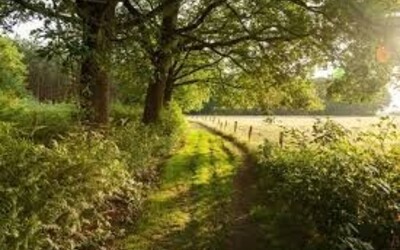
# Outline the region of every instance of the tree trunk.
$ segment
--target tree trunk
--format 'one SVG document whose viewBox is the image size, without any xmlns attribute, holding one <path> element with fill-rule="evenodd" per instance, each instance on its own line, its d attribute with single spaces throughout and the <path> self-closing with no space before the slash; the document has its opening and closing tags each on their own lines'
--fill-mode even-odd
<svg viewBox="0 0 400 250">
<path fill-rule="evenodd" d="M 83 114 L 83 122 L 88 125 L 93 126 L 102 126 L 107 125 L 109 116 L 109 84 L 107 72 L 101 69 L 95 59 L 91 57 L 87 57 L 84 61 L 81 66 L 80 79 L 80 104 Z"/>
<path fill-rule="evenodd" d="M 168 72 L 172 65 L 175 50 L 176 50 L 178 40 L 175 31 L 177 23 L 177 19 L 180 6 L 180 1 L 175 2 L 177 3 L 171 5 L 163 11 L 163 17 L 158 50 L 153 57 L 153 63 L 155 70 L 154 79 L 149 85 L 147 92 L 143 118 L 143 123 L 148 124 L 155 123 L 160 120 L 161 113 L 163 108 L 165 91 L 168 77 Z"/>
<path fill-rule="evenodd" d="M 171 84 L 167 84 L 167 85 L 165 89 L 164 100 L 163 105 L 164 107 L 168 107 L 172 100 L 173 92 L 174 88 L 173 90 L 173 85 Z"/>
<path fill-rule="evenodd" d="M 109 118 L 109 103 L 110 87 L 107 68 L 110 49 L 110 40 L 115 14 L 115 10 L 118 0 L 99 1 L 77 0 L 76 3 L 79 15 L 83 22 L 83 42 L 86 52 L 83 57 L 80 72 L 80 104 L 83 114 L 83 122 L 88 125 L 97 127 L 107 125 Z"/>
<path fill-rule="evenodd" d="M 171 67 L 168 73 L 168 76 L 166 81 L 166 85 L 164 93 L 164 98 L 163 105 L 164 107 L 168 107 L 172 100 L 174 88 L 174 82 L 175 84 L 174 78 L 174 74 L 173 67 Z"/>
<path fill-rule="evenodd" d="M 146 124 L 149 124 L 157 122 L 160 118 L 161 113 L 163 106 L 163 101 L 165 85 L 161 79 L 160 79 L 148 86 L 145 102 L 145 106 L 143 118 L 143 122 Z"/>
</svg>

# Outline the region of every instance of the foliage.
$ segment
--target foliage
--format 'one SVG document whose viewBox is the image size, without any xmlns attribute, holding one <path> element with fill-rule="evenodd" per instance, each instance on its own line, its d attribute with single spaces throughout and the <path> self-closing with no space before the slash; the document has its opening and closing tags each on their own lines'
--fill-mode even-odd
<svg viewBox="0 0 400 250">
<path fill-rule="evenodd" d="M 146 57 L 147 55 L 134 43 L 129 43 L 122 46 L 115 48 L 112 72 L 111 71 L 114 84 L 113 85 L 116 97 L 122 104 L 137 105 L 144 103 L 144 101 L 146 90 L 146 83 L 151 82 L 152 74 L 151 64 Z"/>
<path fill-rule="evenodd" d="M 323 108 L 323 102 L 317 94 L 315 84 L 309 81 L 297 78 L 282 84 L 273 84 L 269 85 L 263 84 L 260 87 L 260 91 L 252 91 L 251 88 L 246 91 L 247 95 L 243 97 L 242 102 L 244 102 L 240 107 L 257 108 L 261 109 L 264 111 L 269 111 L 277 108 L 287 110 L 303 110 L 308 111 L 319 110 Z"/>
<path fill-rule="evenodd" d="M 122 153 L 125 160 L 133 167 L 130 171 L 132 172 L 136 171 L 136 174 L 154 177 L 156 169 L 154 168 L 148 168 L 152 166 L 155 167 L 155 160 L 168 154 L 173 146 L 179 141 L 185 126 L 185 122 L 180 110 L 176 105 L 172 105 L 169 109 L 165 110 L 160 123 L 150 126 L 146 126 L 139 121 L 138 118 L 140 113 L 136 113 L 136 119 L 122 119 L 125 121 L 123 126 L 114 129 L 113 136 L 117 144 L 123 151 Z M 131 112 L 135 112 L 135 109 L 129 112 L 128 109 L 124 109 L 129 116 Z"/>
<path fill-rule="evenodd" d="M 207 102 L 210 96 L 210 90 L 208 86 L 206 85 L 193 85 L 189 86 L 183 86 L 179 88 L 176 89 L 174 93 L 175 96 L 174 101 L 181 107 L 184 112 L 187 112 L 199 110 L 203 107 L 205 102 Z"/>
<path fill-rule="evenodd" d="M 75 105 L 66 103 L 50 104 L 52 103 L 41 103 L 30 97 L 19 98 L 10 94 L 0 93 L 0 121 L 12 123 L 22 133 L 27 137 L 43 142 L 49 142 L 50 140 L 59 138 L 68 133 L 78 129 L 78 119 L 79 113 L 76 109 Z M 112 105 L 111 114 L 113 126 L 123 127 L 131 122 L 135 124 L 128 129 L 133 131 L 136 129 L 144 129 L 138 120 L 143 109 L 138 106 L 123 105 L 121 102 L 117 102 Z M 183 120 L 180 109 L 174 104 L 170 110 L 166 110 L 165 118 L 162 123 L 168 122 L 165 127 L 173 126 L 177 127 L 176 131 L 180 131 Z M 164 130 L 160 130 L 159 135 L 164 136 L 170 135 L 170 132 L 163 134 Z M 147 129 L 152 132 L 154 129 Z"/>
<path fill-rule="evenodd" d="M 182 121 L 179 110 L 172 107 L 162 124 L 154 125 L 154 127 L 145 127 L 135 120 L 114 129 L 108 135 L 82 131 L 77 127 L 74 132 L 65 133 L 61 139 L 53 140 L 45 146 L 37 143 L 24 136 L 24 132 L 7 123 L 0 124 L 0 213 L 0 248 L 13 250 L 50 249 L 99 249 L 119 235 L 123 224 L 136 220 L 139 214 L 144 196 L 149 184 L 153 183 L 155 177 L 154 167 L 157 158 L 169 153 L 181 131 Z M 53 110 L 43 109 L 43 115 L 49 118 Z M 51 138 L 54 127 L 49 127 L 47 138 Z"/>
<path fill-rule="evenodd" d="M 73 78 L 76 73 L 72 65 L 67 65 L 61 56 L 53 57 L 49 56 L 45 57 L 40 52 L 40 46 L 33 41 L 21 40 L 17 40 L 18 46 L 24 55 L 24 61 L 27 66 L 27 89 L 37 98 L 42 101 L 47 101 L 60 102 L 72 99 L 73 95 L 76 91 L 73 84 Z"/>
<path fill-rule="evenodd" d="M 385 88 L 390 81 L 391 72 L 395 64 L 394 61 L 384 64 L 378 62 L 375 57 L 375 53 L 377 45 L 377 41 L 366 44 L 360 44 L 353 41 L 342 48 L 340 61 L 336 63 L 336 67 L 331 76 L 325 79 L 315 79 L 320 90 L 320 95 L 324 100 L 329 101 L 347 103 L 376 103 L 376 101 L 384 97 L 386 89 Z"/>
<path fill-rule="evenodd" d="M 184 147 L 166 162 L 162 172 L 162 180 L 160 188 L 152 191 L 146 204 L 145 212 L 133 234 L 124 241 L 125 246 L 120 249 L 224 249 L 229 226 L 232 222 L 231 207 L 233 189 L 233 179 L 236 167 L 241 163 L 235 154 L 235 149 L 228 143 L 221 143 L 220 138 L 205 131 L 194 129 L 187 133 Z"/>
<path fill-rule="evenodd" d="M 108 199 L 124 195 L 124 190 L 139 191 L 136 183 L 132 181 L 119 157 L 119 150 L 113 142 L 95 134 L 83 133 L 70 136 L 61 143 L 55 143 L 49 148 L 35 144 L 25 139 L 18 138 L 8 125 L 2 125 L 0 155 L 1 163 L 1 181 L 0 196 L 1 202 L 0 225 L 2 233 L 0 240 L 1 249 L 78 249 L 86 244 L 95 244 L 97 237 L 111 237 L 111 233 L 107 231 L 109 220 L 106 209 L 111 209 L 106 203 Z M 133 201 L 140 198 L 138 193 L 130 193 L 129 199 Z"/>
<path fill-rule="evenodd" d="M 102 37 L 102 32 L 93 35 L 93 39 L 103 43 L 108 39 L 118 41 L 111 56 L 107 56 L 109 51 L 95 51 L 82 40 L 81 34 L 91 22 L 81 13 L 91 10 L 73 1 L 54 0 L 50 4 L 43 0 L 15 1 L 8 0 L 1 4 L 0 13 L 4 24 L 21 21 L 30 16 L 39 16 L 45 20 L 45 27 L 37 33 L 49 40 L 47 51 L 75 58 L 94 53 L 113 64 L 114 69 L 103 73 L 115 79 L 118 95 L 124 103 L 143 102 L 147 86 L 143 82 L 154 82 L 160 74 L 176 88 L 192 84 L 206 85 L 215 96 L 229 97 L 241 105 L 243 100 L 257 104 L 277 95 L 278 103 L 287 90 L 289 97 L 296 88 L 287 85 L 299 85 L 300 99 L 283 100 L 285 104 L 295 105 L 318 104 L 316 99 L 306 100 L 312 92 L 305 82 L 311 78 L 315 67 L 330 63 L 345 70 L 343 77 L 334 79 L 329 86 L 329 95 L 336 100 L 365 101 L 381 90 L 387 80 L 395 59 L 386 64 L 379 64 L 375 59 L 376 47 L 388 42 L 393 37 L 390 24 L 399 6 L 396 1 L 386 0 L 351 1 L 343 0 L 310 1 L 292 0 L 277 1 L 243 0 L 228 0 L 172 1 L 169 5 L 159 1 L 125 1 L 120 5 L 112 4 L 108 14 L 115 16 L 115 22 L 104 22 L 105 32 L 114 31 L 108 36 Z M 186 90 L 174 94 L 186 96 Z M 259 90 L 273 89 L 272 93 Z M 83 78 L 91 72 L 82 72 Z M 190 90 L 196 93 L 198 89 L 194 88 Z M 169 11 L 176 8 L 180 11 Z M 284 94 L 276 94 L 278 90 Z"/>
<path fill-rule="evenodd" d="M 114 102 L 111 107 L 111 111 L 112 123 L 118 125 L 123 125 L 128 123 L 132 121 L 136 121 L 140 115 L 142 111 L 140 107 L 138 106 L 129 105 L 125 105 L 120 102 Z"/>
<path fill-rule="evenodd" d="M 207 20 L 195 33 L 197 40 L 193 39 L 194 44 L 204 42 L 211 51 L 229 55 L 218 65 L 225 64 L 220 74 L 228 75 L 229 81 L 224 81 L 212 87 L 216 89 L 214 94 L 222 100 L 221 106 L 227 106 L 226 101 L 233 103 L 241 108 L 261 104 L 261 106 L 282 105 L 279 100 L 286 95 L 290 96 L 295 88 L 285 87 L 291 84 L 301 86 L 299 102 L 292 102 L 302 108 L 304 98 L 309 91 L 304 91 L 304 82 L 310 79 L 316 67 L 329 63 L 342 66 L 345 70 L 345 77 L 331 81 L 329 88 L 329 94 L 332 98 L 354 102 L 367 101 L 384 87 L 388 80 L 391 64 L 379 64 L 375 59 L 375 49 L 380 39 L 385 35 L 374 29 L 384 29 L 385 25 L 382 22 L 386 13 L 391 12 L 391 7 L 399 5 L 389 1 L 306 1 L 260 1 L 254 2 L 250 1 L 228 1 L 229 8 L 213 12 Z M 248 37 L 260 35 L 259 39 L 249 39 L 241 43 L 227 46 L 223 46 L 225 40 L 229 41 L 234 33 L 239 37 L 243 29 L 247 30 Z M 264 35 L 268 38 L 274 37 L 274 41 L 265 41 Z M 214 35 L 213 30 L 223 30 Z M 289 103 L 285 99 L 284 104 L 291 104 L 289 99 Z M 248 25 L 242 25 L 252 19 Z"/>
<path fill-rule="evenodd" d="M 316 123 L 310 133 L 293 129 L 286 132 L 284 140 L 285 144 L 282 148 L 268 142 L 264 144 L 260 152 L 259 187 L 264 195 L 261 203 L 255 210 L 255 215 L 261 221 L 266 236 L 271 244 L 271 249 L 355 249 L 359 250 L 376 249 L 396 249 L 391 248 L 399 229 L 397 220 L 399 212 L 397 190 L 400 184 L 398 161 L 400 156 L 398 148 L 400 136 L 395 125 L 389 122 L 383 122 L 369 132 L 356 135 L 331 121 Z"/>
<path fill-rule="evenodd" d="M 0 37 L 0 76 L 1 74 L 0 83 L 0 91 L 12 92 L 17 94 L 21 94 L 25 92 L 25 80 L 26 68 L 23 62 L 23 55 L 18 50 L 15 44 L 10 40 L 4 37 Z"/>
<path fill-rule="evenodd" d="M 347 73 L 342 69 L 338 69 L 333 73 L 333 77 L 324 79 L 322 78 L 314 80 L 318 91 L 318 96 L 325 102 L 325 108 L 323 111 L 311 112 L 312 115 L 357 115 L 374 115 L 385 106 L 389 105 L 390 101 L 390 94 L 387 88 L 382 87 L 393 83 L 388 83 L 388 79 L 382 78 L 373 80 L 366 78 L 374 78 L 378 77 L 376 73 L 372 74 L 358 70 L 352 73 Z M 374 67 L 378 71 L 384 70 L 378 65 L 374 64 L 373 58 L 369 58 L 370 64 L 366 70 L 372 72 Z M 349 78 L 354 77 L 356 72 L 360 80 L 358 86 L 350 86 L 356 82 Z M 355 64 L 348 63 L 348 66 L 351 65 L 355 68 L 357 68 Z"/>
<path fill-rule="evenodd" d="M 68 104 L 64 103 L 58 104 L 52 104 L 40 103 L 32 98 L 28 97 L 21 98 L 8 94 L 0 92 L 0 121 L 10 122 L 28 137 L 41 141 L 49 141 L 58 137 L 74 129 L 74 125 L 77 121 L 78 113 L 73 104 Z"/>
<path fill-rule="evenodd" d="M 373 94 L 359 93 L 359 96 L 363 95 L 366 98 L 363 103 L 358 97 L 353 99 L 350 94 L 346 97 L 342 96 L 339 101 L 333 101 L 328 93 L 333 86 L 332 79 L 318 78 L 311 81 L 303 81 L 299 80 L 275 86 L 270 86 L 265 89 L 259 86 L 260 91 L 255 91 L 251 88 L 237 91 L 246 91 L 246 96 L 236 95 L 232 99 L 232 91 L 225 94 L 216 95 L 208 102 L 203 107 L 200 112 L 204 114 L 213 112 L 215 114 L 232 114 L 255 115 L 267 114 L 284 115 L 326 115 L 349 116 L 372 116 L 390 103 L 390 92 L 386 89 L 382 90 Z"/>
</svg>

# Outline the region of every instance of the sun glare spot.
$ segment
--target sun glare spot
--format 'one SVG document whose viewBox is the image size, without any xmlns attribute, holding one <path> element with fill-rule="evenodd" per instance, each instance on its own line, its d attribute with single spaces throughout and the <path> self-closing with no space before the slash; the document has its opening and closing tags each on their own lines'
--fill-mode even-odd
<svg viewBox="0 0 400 250">
<path fill-rule="evenodd" d="M 382 115 L 399 114 L 400 112 L 400 89 L 398 85 L 398 82 L 393 82 L 393 81 L 389 84 L 388 89 L 390 95 L 391 101 L 389 105 L 385 107 L 380 111 L 377 113 Z"/>
</svg>

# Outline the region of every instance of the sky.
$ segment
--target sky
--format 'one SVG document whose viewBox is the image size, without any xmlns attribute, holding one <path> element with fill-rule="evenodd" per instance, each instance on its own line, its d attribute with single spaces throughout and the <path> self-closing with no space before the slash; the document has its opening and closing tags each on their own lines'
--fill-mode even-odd
<svg viewBox="0 0 400 250">
<path fill-rule="evenodd" d="M 319 78 L 327 78 L 331 76 L 333 72 L 333 69 L 331 68 L 327 68 L 329 69 L 319 69 L 315 70 L 314 75 L 314 77 Z"/>
<path fill-rule="evenodd" d="M 391 102 L 388 106 L 383 108 L 382 110 L 378 112 L 378 114 L 383 115 L 388 115 L 394 113 L 399 113 L 400 111 L 400 90 L 398 84 L 399 83 L 395 84 L 391 84 L 387 87 L 391 97 Z"/>
<path fill-rule="evenodd" d="M 14 27 L 14 33 L 8 34 L 6 34 L 13 38 L 27 39 L 28 40 L 32 38 L 32 37 L 30 34 L 30 32 L 38 28 L 43 27 L 43 22 L 39 20 L 31 20 L 31 21 L 19 24 Z"/>
</svg>

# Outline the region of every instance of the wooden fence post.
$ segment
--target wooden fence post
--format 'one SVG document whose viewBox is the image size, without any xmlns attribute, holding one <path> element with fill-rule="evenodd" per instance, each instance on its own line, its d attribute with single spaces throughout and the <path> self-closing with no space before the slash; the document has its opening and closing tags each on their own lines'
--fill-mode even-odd
<svg viewBox="0 0 400 250">
<path fill-rule="evenodd" d="M 226 130 L 227 126 L 227 121 L 225 119 L 224 130 Z"/>
<path fill-rule="evenodd" d="M 251 141 L 252 134 L 253 130 L 253 128 L 254 127 L 250 126 L 248 134 L 248 140 Z"/>
<path fill-rule="evenodd" d="M 237 131 L 238 123 L 236 120 L 234 123 L 234 133 L 238 132 Z"/>
<path fill-rule="evenodd" d="M 284 132 L 281 131 L 279 135 L 279 144 L 281 148 L 283 148 L 284 140 Z"/>
</svg>

